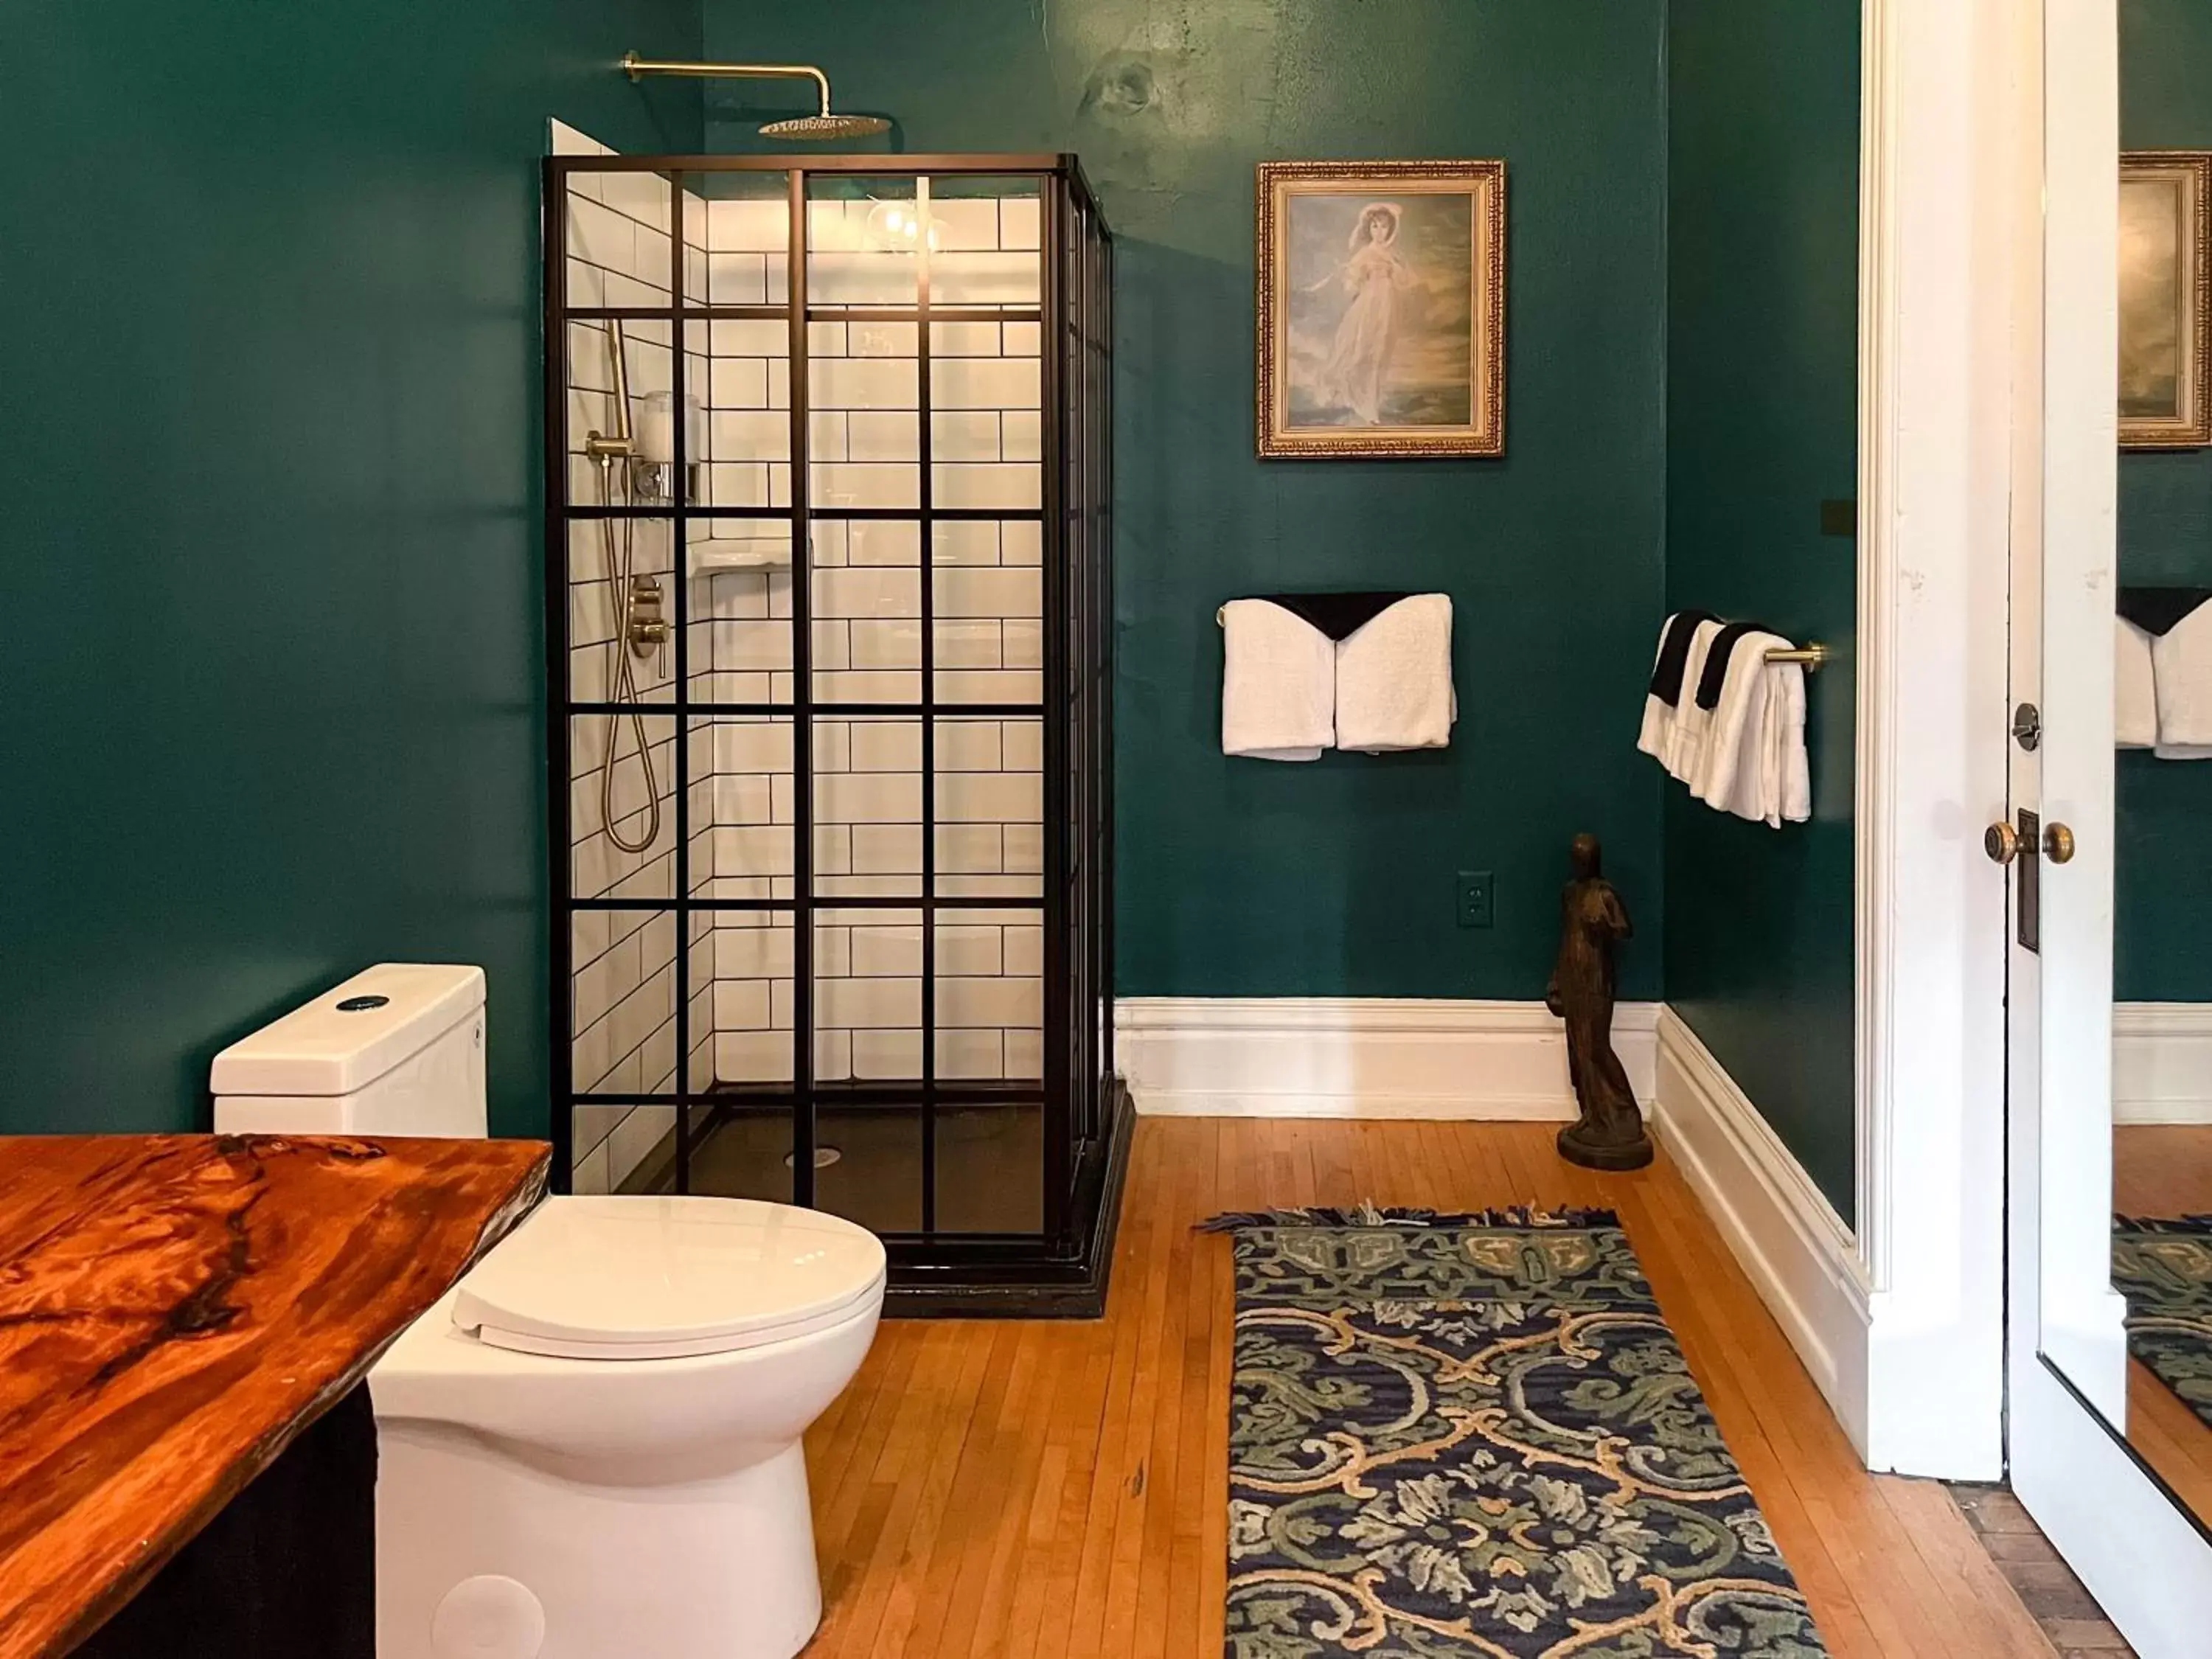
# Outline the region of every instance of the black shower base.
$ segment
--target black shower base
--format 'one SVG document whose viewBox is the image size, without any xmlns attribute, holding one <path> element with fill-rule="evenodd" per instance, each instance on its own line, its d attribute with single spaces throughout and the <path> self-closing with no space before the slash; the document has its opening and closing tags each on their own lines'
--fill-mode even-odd
<svg viewBox="0 0 2212 1659">
<path fill-rule="evenodd" d="M 1079 1158 L 1073 1207 L 1074 1249 L 1056 1249 L 1044 1235 L 1043 1196 L 1039 1186 L 1043 1108 L 1035 1101 L 972 1101 L 936 1107 L 934 1141 L 935 1231 L 924 1234 L 920 1205 L 921 1110 L 918 1105 L 842 1104 L 824 1088 L 815 1109 L 815 1206 L 857 1222 L 884 1237 L 890 1263 L 885 1314 L 894 1317 L 1096 1317 L 1103 1314 L 1133 1113 L 1126 1087 L 1115 1078 L 1101 1096 L 1104 1133 Z M 793 1202 L 791 1109 L 787 1105 L 749 1105 L 742 1085 L 715 1089 L 714 1104 L 694 1109 L 688 1190 L 692 1194 Z M 648 1154 L 622 1187 L 626 1193 L 667 1193 L 678 1190 L 678 1147 L 672 1133 Z M 823 1148 L 836 1151 L 834 1162 L 818 1161 Z"/>
</svg>

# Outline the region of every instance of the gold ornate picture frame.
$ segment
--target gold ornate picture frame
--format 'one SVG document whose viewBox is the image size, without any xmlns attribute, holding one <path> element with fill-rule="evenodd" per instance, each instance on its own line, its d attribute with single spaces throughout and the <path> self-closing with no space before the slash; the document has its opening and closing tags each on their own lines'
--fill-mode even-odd
<svg viewBox="0 0 2212 1659">
<path fill-rule="evenodd" d="M 2123 449 L 2179 449 L 2212 446 L 2212 151 L 2133 151 L 2120 156 L 2119 439 Z"/>
<path fill-rule="evenodd" d="M 1263 459 L 1496 457 L 1504 453 L 1505 265 L 1505 167 L 1502 160 L 1265 162 L 1257 168 L 1255 272 L 1257 454 Z"/>
</svg>

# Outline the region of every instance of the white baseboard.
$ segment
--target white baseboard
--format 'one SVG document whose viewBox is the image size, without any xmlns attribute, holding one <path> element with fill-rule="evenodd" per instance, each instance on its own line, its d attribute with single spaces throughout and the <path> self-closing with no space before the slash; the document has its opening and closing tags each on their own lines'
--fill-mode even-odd
<svg viewBox="0 0 2212 1659">
<path fill-rule="evenodd" d="M 1662 1009 L 1656 1027 L 1656 1101 L 1651 1119 L 1656 1133 L 1863 1455 L 1868 1446 L 1869 1289 L 1853 1235 L 1747 1097 L 1688 1026 L 1670 1010 Z"/>
<path fill-rule="evenodd" d="M 1577 1114 L 1569 1086 L 1563 1025 L 1539 1002 L 1340 998 L 1224 999 L 1129 998 L 1116 1002 L 1117 1057 L 1139 1113 L 1182 1115 L 1571 1121 Z M 1623 1003 L 1615 1011 L 1614 1042 L 1639 1099 L 1650 1102 L 1654 1085 L 1656 1003 Z"/>
<path fill-rule="evenodd" d="M 2114 1122 L 2120 1125 L 2212 1124 L 2212 1003 L 2122 1002 L 2113 1008 L 2112 1104 Z"/>
</svg>

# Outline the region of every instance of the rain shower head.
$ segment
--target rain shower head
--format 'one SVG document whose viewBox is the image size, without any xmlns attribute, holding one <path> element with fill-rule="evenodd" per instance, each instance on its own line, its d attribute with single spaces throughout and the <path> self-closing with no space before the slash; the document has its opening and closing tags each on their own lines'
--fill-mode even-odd
<svg viewBox="0 0 2212 1659">
<path fill-rule="evenodd" d="M 825 109 L 817 115 L 792 118 L 765 124 L 758 130 L 763 136 L 816 141 L 823 141 L 872 136 L 888 131 L 891 124 L 888 118 L 875 116 L 833 113 Z"/>
<path fill-rule="evenodd" d="M 624 56 L 621 64 L 633 81 L 652 75 L 718 78 L 811 78 L 819 89 L 819 108 L 814 115 L 789 118 L 765 124 L 758 130 L 765 137 L 813 141 L 830 141 L 878 135 L 890 130 L 890 120 L 878 116 L 833 113 L 830 106 L 830 87 L 824 71 L 810 65 L 753 64 L 645 60 L 634 52 Z"/>
</svg>

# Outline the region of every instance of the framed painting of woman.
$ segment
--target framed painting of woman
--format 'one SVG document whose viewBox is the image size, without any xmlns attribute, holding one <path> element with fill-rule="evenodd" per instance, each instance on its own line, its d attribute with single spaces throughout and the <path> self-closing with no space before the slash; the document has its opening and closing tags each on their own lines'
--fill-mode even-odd
<svg viewBox="0 0 2212 1659">
<path fill-rule="evenodd" d="M 2122 154 L 2119 202 L 2120 281 L 2119 428 L 2121 446 L 2131 449 L 2190 448 L 2212 446 L 2212 151 L 2140 151 Z"/>
<path fill-rule="evenodd" d="M 1257 452 L 1261 458 L 1497 457 L 1504 451 L 1504 166 L 1501 161 L 1263 163 L 1258 167 L 1256 258 Z"/>
</svg>

